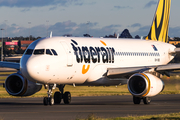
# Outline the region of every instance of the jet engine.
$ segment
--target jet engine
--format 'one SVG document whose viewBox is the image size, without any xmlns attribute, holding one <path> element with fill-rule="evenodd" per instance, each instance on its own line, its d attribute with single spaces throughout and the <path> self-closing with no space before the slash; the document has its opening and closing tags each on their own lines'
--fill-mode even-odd
<svg viewBox="0 0 180 120">
<path fill-rule="evenodd" d="M 5 81 L 5 88 L 8 93 L 13 96 L 28 96 L 32 95 L 41 90 L 42 86 L 43 85 L 38 84 L 28 80 L 22 76 L 18 71 L 17 73 L 16 73 L 9 75 Z"/>
<path fill-rule="evenodd" d="M 159 78 L 151 74 L 147 73 L 139 73 L 132 75 L 129 79 L 127 83 L 128 87 L 128 89 L 133 96 L 140 97 L 152 97 L 158 94 L 162 91 L 163 91 L 164 87 L 164 85 L 163 81 Z"/>
</svg>

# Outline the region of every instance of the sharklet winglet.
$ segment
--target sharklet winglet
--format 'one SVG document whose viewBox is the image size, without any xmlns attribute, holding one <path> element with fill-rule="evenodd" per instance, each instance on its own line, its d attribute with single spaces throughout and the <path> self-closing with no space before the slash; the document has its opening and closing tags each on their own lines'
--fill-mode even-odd
<svg viewBox="0 0 180 120">
<path fill-rule="evenodd" d="M 52 32 L 51 30 L 50 37 L 51 39 L 52 37 Z"/>
</svg>

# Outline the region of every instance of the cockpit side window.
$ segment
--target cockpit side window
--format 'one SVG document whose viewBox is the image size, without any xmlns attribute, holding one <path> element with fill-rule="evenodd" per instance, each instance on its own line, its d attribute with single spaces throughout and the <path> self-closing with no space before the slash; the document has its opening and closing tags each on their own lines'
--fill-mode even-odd
<svg viewBox="0 0 180 120">
<path fill-rule="evenodd" d="M 58 55 L 54 49 L 52 49 L 50 50 L 54 53 L 53 54 L 57 56 Z"/>
<path fill-rule="evenodd" d="M 43 55 L 45 50 L 43 49 L 35 49 L 34 54 L 35 55 Z"/>
<path fill-rule="evenodd" d="M 33 49 L 27 49 L 26 53 L 24 54 L 28 55 L 32 55 L 33 51 Z"/>
<path fill-rule="evenodd" d="M 46 54 L 49 55 L 53 55 L 49 49 L 46 49 Z"/>
</svg>

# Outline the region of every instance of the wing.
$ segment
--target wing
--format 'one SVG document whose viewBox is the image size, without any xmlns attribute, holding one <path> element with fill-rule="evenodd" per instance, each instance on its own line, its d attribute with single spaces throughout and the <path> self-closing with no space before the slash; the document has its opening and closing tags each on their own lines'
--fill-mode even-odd
<svg viewBox="0 0 180 120">
<path fill-rule="evenodd" d="M 175 70 L 180 70 L 180 64 L 169 64 L 165 65 L 158 66 L 142 67 L 133 67 L 117 68 L 108 68 L 106 75 L 109 78 L 118 78 L 123 77 L 128 78 L 132 75 L 136 73 L 141 73 L 147 71 L 151 69 L 153 69 L 153 71 L 158 72 L 164 75 L 170 76 L 170 72 L 174 71 Z"/>
<path fill-rule="evenodd" d="M 13 68 L 19 70 L 20 68 L 20 63 L 10 62 L 0 62 L 0 67 L 11 68 Z"/>
<path fill-rule="evenodd" d="M 143 72 L 144 72 L 154 67 L 125 67 L 123 68 L 108 68 L 106 75 L 108 78 L 120 78 L 120 77 L 124 78 L 128 78 L 132 75 L 136 73 Z"/>
<path fill-rule="evenodd" d="M 164 74 L 168 76 L 169 77 L 170 77 L 170 73 L 175 70 L 180 70 L 180 64 L 179 63 L 175 64 L 171 64 L 160 66 L 159 66 L 154 70 L 162 74 Z"/>
<path fill-rule="evenodd" d="M 180 70 L 180 64 L 178 63 L 176 64 L 171 64 L 159 66 L 156 68 L 157 73 L 159 70 L 159 72 L 162 71 L 167 71 Z"/>
</svg>

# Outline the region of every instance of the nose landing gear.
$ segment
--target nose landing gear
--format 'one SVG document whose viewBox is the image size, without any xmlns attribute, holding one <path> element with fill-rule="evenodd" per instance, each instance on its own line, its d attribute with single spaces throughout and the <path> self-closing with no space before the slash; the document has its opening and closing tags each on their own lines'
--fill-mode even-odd
<svg viewBox="0 0 180 120">
<path fill-rule="evenodd" d="M 54 98 L 52 96 L 52 89 L 55 89 L 56 88 L 56 84 L 52 85 L 52 84 L 47 85 L 46 83 L 45 88 L 46 90 L 48 87 L 47 95 L 48 93 L 48 97 L 44 97 L 43 104 L 46 105 L 54 105 Z"/>
</svg>

